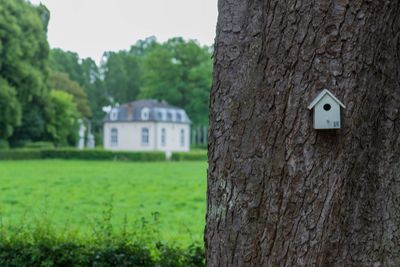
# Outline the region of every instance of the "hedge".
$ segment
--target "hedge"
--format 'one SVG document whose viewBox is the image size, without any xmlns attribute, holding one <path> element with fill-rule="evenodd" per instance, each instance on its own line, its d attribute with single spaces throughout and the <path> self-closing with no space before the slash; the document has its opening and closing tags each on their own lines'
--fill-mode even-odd
<svg viewBox="0 0 400 267">
<path fill-rule="evenodd" d="M 131 161 L 161 161 L 165 160 L 165 154 L 162 152 L 119 152 L 104 150 L 92 149 L 94 150 L 81 150 L 65 148 L 66 149 L 10 149 L 0 150 L 0 160 L 18 160 L 41 159 L 68 159 L 91 160 L 108 160 Z"/>
<path fill-rule="evenodd" d="M 157 247 L 155 251 L 142 244 L 124 242 L 104 245 L 100 245 L 90 242 L 82 244 L 65 241 L 58 241 L 40 240 L 32 243 L 21 241 L 5 242 L 0 240 L 0 266 L 7 267 L 62 266 L 103 266 L 101 267 L 111 266 L 128 267 L 126 266 L 157 267 L 200 267 L 205 266 L 204 253 L 202 248 L 193 245 L 184 249 L 166 245 L 160 243 Z"/>
<path fill-rule="evenodd" d="M 8 149 L 0 150 L 0 160 L 27 160 L 50 159 L 66 159 L 89 160 L 106 160 L 129 161 L 164 161 L 166 157 L 164 152 L 136 152 L 116 151 L 96 149 L 88 150 L 81 150 L 70 148 L 46 149 L 29 149 L 25 148 L 23 149 Z M 202 151 L 182 152 L 176 152 L 172 153 L 171 160 L 174 161 L 207 161 L 207 152 L 203 150 Z"/>
<path fill-rule="evenodd" d="M 17 222 L 10 220 L 1 220 L 0 227 L 0 267 L 9 267 L 64 266 L 62 267 L 95 266 L 101 267 L 112 266 L 126 267 L 130 266 L 153 267 L 205 267 L 205 260 L 204 247 L 198 243 L 194 243 L 188 246 L 181 246 L 158 241 L 158 220 L 154 214 L 153 220 L 148 220 L 143 217 L 131 222 L 125 221 L 122 228 L 112 225 L 112 209 L 107 208 L 97 220 L 92 233 L 81 233 L 75 229 L 71 231 L 67 228 L 62 229 L 56 228 L 51 218 L 45 213 L 38 217 Z"/>
<path fill-rule="evenodd" d="M 0 139 L 0 150 L 4 149 L 8 149 L 9 148 L 9 144 L 7 140 Z"/>
<path fill-rule="evenodd" d="M 27 142 L 25 143 L 23 148 L 32 149 L 52 149 L 54 148 L 54 144 L 51 142 L 39 141 L 41 142 Z"/>
<path fill-rule="evenodd" d="M 55 149 L 51 150 L 42 150 L 42 159 L 69 159 L 92 160 L 108 160 L 131 161 L 161 161 L 165 160 L 165 154 L 162 152 L 131 152 L 103 150 L 94 149 L 92 150 L 63 149 L 62 149 Z"/>
<path fill-rule="evenodd" d="M 26 149 L 7 149 L 5 150 L 0 150 L 0 160 L 25 160 L 38 159 L 42 159 L 42 151 L 40 150 Z"/>
<path fill-rule="evenodd" d="M 172 153 L 172 155 L 171 160 L 176 161 L 207 161 L 208 157 L 207 156 L 207 151 L 205 150 L 200 150 L 202 151 L 183 152 L 178 152 Z"/>
</svg>

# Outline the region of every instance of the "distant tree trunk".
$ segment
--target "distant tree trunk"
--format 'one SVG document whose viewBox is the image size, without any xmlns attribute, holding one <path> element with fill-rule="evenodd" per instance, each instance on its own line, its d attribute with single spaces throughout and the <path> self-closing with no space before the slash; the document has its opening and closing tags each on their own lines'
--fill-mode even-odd
<svg viewBox="0 0 400 267">
<path fill-rule="evenodd" d="M 209 158 L 207 224 L 205 235 L 207 266 L 400 266 L 400 43 L 400 1 L 342 0 L 295 1 L 267 0 L 219 0 L 219 15 L 215 48 L 215 66 L 210 108 Z M 312 114 L 306 107 L 324 87 L 330 90 L 347 106 L 342 112 L 342 129 L 317 131 L 312 128 Z"/>
</svg>

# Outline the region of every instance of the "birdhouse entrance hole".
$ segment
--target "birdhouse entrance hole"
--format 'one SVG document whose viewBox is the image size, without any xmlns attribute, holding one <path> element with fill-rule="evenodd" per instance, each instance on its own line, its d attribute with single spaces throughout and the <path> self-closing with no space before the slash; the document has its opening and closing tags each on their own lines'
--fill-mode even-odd
<svg viewBox="0 0 400 267">
<path fill-rule="evenodd" d="M 331 105 L 329 104 L 325 104 L 323 107 L 323 108 L 325 111 L 329 111 L 331 109 Z"/>
</svg>

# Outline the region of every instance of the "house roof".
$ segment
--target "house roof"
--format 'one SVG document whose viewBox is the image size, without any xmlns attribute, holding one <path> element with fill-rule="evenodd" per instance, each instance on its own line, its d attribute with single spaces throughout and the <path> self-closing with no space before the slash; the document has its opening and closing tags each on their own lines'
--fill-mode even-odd
<svg viewBox="0 0 400 267">
<path fill-rule="evenodd" d="M 119 121 L 127 122 L 150 121 L 168 122 L 181 123 L 191 123 L 190 119 L 184 110 L 180 108 L 170 105 L 164 101 L 160 101 L 152 99 L 146 99 L 144 100 L 140 100 L 127 103 L 112 108 L 110 112 L 106 116 L 104 120 L 106 122 Z"/>
<path fill-rule="evenodd" d="M 343 108 L 345 108 L 345 105 L 332 94 L 329 90 L 325 89 L 324 90 L 320 92 L 318 96 L 312 101 L 308 107 L 308 109 L 312 110 L 311 109 L 327 94 L 332 98 Z"/>
</svg>

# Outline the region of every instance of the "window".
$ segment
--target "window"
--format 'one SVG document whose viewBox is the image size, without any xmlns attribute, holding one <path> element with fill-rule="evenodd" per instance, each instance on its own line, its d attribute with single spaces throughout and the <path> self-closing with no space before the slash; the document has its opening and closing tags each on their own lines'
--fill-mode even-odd
<svg viewBox="0 0 400 267">
<path fill-rule="evenodd" d="M 149 109 L 147 108 L 143 108 L 141 112 L 141 116 L 142 120 L 148 120 L 149 118 Z"/>
<path fill-rule="evenodd" d="M 171 112 L 167 112 L 167 119 L 168 121 L 172 121 L 172 113 Z"/>
<path fill-rule="evenodd" d="M 116 146 L 118 143 L 118 130 L 116 128 L 112 128 L 111 131 L 111 144 L 112 146 Z"/>
<path fill-rule="evenodd" d="M 182 129 L 180 131 L 180 144 L 181 146 L 185 146 L 185 131 L 186 130 Z"/>
<path fill-rule="evenodd" d="M 161 130 L 161 144 L 162 146 L 166 146 L 166 130 L 167 129 L 163 128 Z"/>
<path fill-rule="evenodd" d="M 177 113 L 176 116 L 176 120 L 179 122 L 183 121 L 182 120 L 182 115 L 179 113 Z"/>
<path fill-rule="evenodd" d="M 116 108 L 112 109 L 110 116 L 110 119 L 114 121 L 115 120 L 117 120 L 118 116 L 118 109 L 114 109 Z"/>
<path fill-rule="evenodd" d="M 149 143 L 149 129 L 147 128 L 142 128 L 142 130 L 141 141 L 142 145 L 148 145 Z"/>
</svg>

